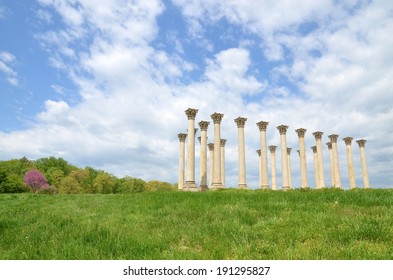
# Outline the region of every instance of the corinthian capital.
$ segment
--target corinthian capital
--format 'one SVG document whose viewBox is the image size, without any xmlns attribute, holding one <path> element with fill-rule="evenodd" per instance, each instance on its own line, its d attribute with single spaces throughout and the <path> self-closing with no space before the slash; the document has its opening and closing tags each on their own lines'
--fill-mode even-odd
<svg viewBox="0 0 393 280">
<path fill-rule="evenodd" d="M 220 139 L 220 143 L 221 147 L 224 147 L 227 141 L 227 139 Z"/>
<path fill-rule="evenodd" d="M 187 136 L 187 134 L 183 133 L 179 133 L 178 136 L 180 142 L 184 142 Z"/>
<path fill-rule="evenodd" d="M 337 138 L 338 140 L 339 135 L 335 134 L 330 135 L 328 136 L 330 140 L 331 143 L 337 143 Z"/>
<path fill-rule="evenodd" d="M 287 131 L 288 127 L 287 125 L 281 125 L 276 128 L 279 130 L 280 135 L 285 135 Z"/>
<path fill-rule="evenodd" d="M 317 131 L 311 134 L 315 135 L 314 136 L 316 140 L 320 140 L 322 138 L 323 132 L 319 131 Z"/>
<path fill-rule="evenodd" d="M 358 144 L 360 148 L 365 147 L 365 143 L 368 142 L 364 139 L 361 139 L 356 141 Z"/>
<path fill-rule="evenodd" d="M 305 134 L 307 130 L 304 128 L 298 128 L 300 129 L 296 129 L 295 132 L 297 132 L 299 138 L 301 137 L 305 137 Z"/>
<path fill-rule="evenodd" d="M 210 122 L 206 121 L 200 121 L 198 124 L 201 130 L 202 131 L 206 131 Z"/>
<path fill-rule="evenodd" d="M 224 115 L 225 114 L 218 113 L 216 112 L 212 114 L 211 117 L 215 125 L 216 124 L 220 124 L 222 119 Z"/>
<path fill-rule="evenodd" d="M 214 151 L 214 143 L 209 143 L 208 145 L 209 151 Z"/>
<path fill-rule="evenodd" d="M 353 138 L 351 137 L 347 137 L 343 138 L 343 139 L 346 145 L 351 145 Z"/>
<path fill-rule="evenodd" d="M 187 114 L 188 119 L 192 119 L 195 120 L 196 115 L 198 111 L 198 109 L 187 108 L 189 109 L 185 110 L 186 116 Z"/>
<path fill-rule="evenodd" d="M 259 121 L 261 122 L 256 123 L 259 128 L 260 131 L 266 131 L 267 127 L 269 123 L 270 122 L 263 121 Z"/>
<path fill-rule="evenodd" d="M 277 146 L 273 145 L 272 145 L 268 147 L 271 153 L 275 153 Z"/>
<path fill-rule="evenodd" d="M 247 118 L 239 117 L 234 120 L 236 123 L 238 128 L 244 128 L 245 124 L 245 123 L 247 120 Z"/>
</svg>

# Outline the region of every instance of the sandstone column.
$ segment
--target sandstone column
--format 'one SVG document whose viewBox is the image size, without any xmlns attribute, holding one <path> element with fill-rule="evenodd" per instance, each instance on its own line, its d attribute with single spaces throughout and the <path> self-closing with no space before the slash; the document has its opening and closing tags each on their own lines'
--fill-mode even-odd
<svg viewBox="0 0 393 280">
<path fill-rule="evenodd" d="M 210 143 L 208 144 L 209 152 L 209 184 L 210 188 L 212 187 L 213 177 L 214 167 L 213 169 L 214 155 L 214 143 Z"/>
<path fill-rule="evenodd" d="M 222 119 L 224 115 L 219 113 L 215 113 L 211 115 L 211 117 L 214 123 L 214 155 L 213 164 L 214 162 L 213 171 L 213 179 L 212 188 L 215 189 L 221 189 L 224 187 L 221 180 L 221 148 L 220 150 L 221 141 L 220 124 Z"/>
<path fill-rule="evenodd" d="M 271 162 L 272 184 L 272 190 L 276 190 L 277 188 L 277 182 L 276 165 L 276 158 L 275 153 L 277 146 L 272 145 L 268 147 L 270 151 L 271 158 Z"/>
<path fill-rule="evenodd" d="M 365 150 L 365 146 L 366 140 L 362 139 L 355 141 L 358 143 L 360 150 L 361 161 L 362 167 L 362 173 L 364 188 L 369 188 L 369 181 L 367 168 Z"/>
<path fill-rule="evenodd" d="M 288 166 L 288 179 L 290 188 L 292 188 L 292 183 L 291 168 L 291 160 L 290 158 L 291 148 L 287 148 L 287 152 Z"/>
<path fill-rule="evenodd" d="M 342 139 L 345 141 L 347 154 L 348 167 L 349 175 L 350 189 L 352 189 L 356 188 L 356 184 L 354 172 L 353 160 L 351 144 L 353 139 L 352 137 L 346 137 Z"/>
<path fill-rule="evenodd" d="M 318 183 L 317 188 L 324 188 L 325 186 L 324 170 L 323 163 L 322 144 L 321 138 L 322 139 L 323 132 L 317 131 L 318 132 L 314 132 L 313 134 L 316 140 L 317 153 L 318 165 Z"/>
<path fill-rule="evenodd" d="M 297 132 L 299 139 L 299 151 L 300 161 L 301 181 L 301 187 L 303 188 L 307 188 L 308 186 L 307 166 L 306 161 L 306 157 L 305 138 L 305 133 L 307 130 L 303 128 L 300 128 L 295 130 Z"/>
<path fill-rule="evenodd" d="M 207 121 L 200 121 L 198 124 L 200 128 L 201 132 L 201 136 L 200 161 L 200 190 L 205 192 L 208 188 L 207 183 L 207 133 L 208 125 L 211 123 Z"/>
<path fill-rule="evenodd" d="M 223 187 L 224 189 L 225 187 L 225 145 L 227 141 L 226 139 L 222 139 L 220 140 L 221 158 L 221 180 Z"/>
<path fill-rule="evenodd" d="M 328 146 L 329 154 L 330 169 L 331 181 L 331 186 L 334 187 L 335 183 L 335 179 L 334 166 L 333 153 L 332 148 L 332 144 L 331 142 L 327 142 L 326 145 Z"/>
<path fill-rule="evenodd" d="M 259 149 L 257 150 L 256 151 L 258 155 L 258 162 L 259 178 L 259 184 L 261 187 L 262 183 L 262 165 L 261 154 L 261 150 Z"/>
<path fill-rule="evenodd" d="M 244 129 L 245 123 L 247 120 L 247 118 L 239 117 L 234 120 L 237 125 L 238 129 L 238 182 L 238 188 L 243 189 L 248 189 L 248 187 L 246 181 L 246 169 L 245 154 L 245 150 Z"/>
<path fill-rule="evenodd" d="M 339 136 L 340 135 L 334 134 L 328 136 L 332 145 L 332 151 L 334 167 L 334 182 L 333 186 L 337 188 L 341 188 L 341 180 L 339 164 L 338 156 L 337 141 L 337 140 Z"/>
<path fill-rule="evenodd" d="M 316 188 L 318 188 L 319 181 L 318 176 L 319 172 L 318 168 L 319 169 L 318 163 L 317 148 L 316 146 L 313 146 L 311 147 L 313 151 L 314 164 L 315 180 Z"/>
<path fill-rule="evenodd" d="M 198 189 L 197 185 L 195 183 L 195 126 L 195 118 L 198 111 L 198 109 L 196 109 L 188 108 L 185 112 L 187 116 L 188 120 L 188 133 L 187 137 L 188 141 L 187 146 L 187 156 L 186 175 L 185 190 L 192 191 L 197 191 Z"/>
<path fill-rule="evenodd" d="M 285 125 L 281 125 L 276 128 L 278 129 L 280 134 L 281 150 L 282 171 L 282 189 L 285 190 L 289 190 L 290 188 L 288 174 L 288 165 L 287 152 L 286 133 L 288 128 L 289 127 Z"/>
<path fill-rule="evenodd" d="M 266 131 L 266 130 L 269 123 L 270 122 L 261 121 L 257 123 L 258 128 L 259 126 L 260 134 L 260 140 L 261 160 L 261 181 L 260 188 L 263 189 L 269 189 L 268 170 L 267 148 Z"/>
<path fill-rule="evenodd" d="M 178 190 L 183 190 L 184 184 L 184 173 L 185 155 L 185 140 L 188 134 L 180 133 L 178 136 L 180 144 L 179 161 L 179 165 L 178 184 Z"/>
</svg>

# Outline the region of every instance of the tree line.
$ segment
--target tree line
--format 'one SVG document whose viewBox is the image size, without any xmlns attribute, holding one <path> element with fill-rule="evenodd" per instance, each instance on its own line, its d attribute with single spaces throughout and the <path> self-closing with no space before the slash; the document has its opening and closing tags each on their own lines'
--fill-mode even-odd
<svg viewBox="0 0 393 280">
<path fill-rule="evenodd" d="M 0 161 L 0 193 L 17 193 L 28 192 L 52 194 L 52 193 L 69 194 L 95 194 L 100 193 L 104 194 L 117 193 L 131 193 L 147 191 L 165 191 L 176 190 L 176 185 L 156 180 L 146 182 L 139 178 L 135 178 L 128 176 L 119 178 L 107 172 L 89 167 L 79 168 L 70 164 L 62 158 L 49 157 L 32 160 L 24 158 L 4 161 Z"/>
</svg>

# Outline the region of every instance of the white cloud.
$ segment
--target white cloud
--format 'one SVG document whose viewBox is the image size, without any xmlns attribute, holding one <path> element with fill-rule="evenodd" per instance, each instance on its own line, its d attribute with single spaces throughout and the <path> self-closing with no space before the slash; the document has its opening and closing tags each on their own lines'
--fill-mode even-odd
<svg viewBox="0 0 393 280">
<path fill-rule="evenodd" d="M 13 68 L 12 70 L 12 66 L 16 61 L 16 59 L 14 55 L 8 52 L 4 51 L 0 51 L 0 71 L 1 73 L 2 71 L 5 76 L 6 81 L 12 85 L 16 86 L 18 83 L 17 73 Z"/>
<path fill-rule="evenodd" d="M 1 152 L 11 157 L 26 155 L 32 157 L 59 155 L 79 165 L 94 165 L 122 175 L 140 176 L 146 179 L 159 179 L 175 182 L 177 175 L 178 132 L 185 132 L 187 123 L 184 110 L 189 107 L 199 108 L 197 120 L 210 120 L 210 114 L 217 111 L 225 114 L 222 124 L 222 136 L 227 138 L 227 183 L 236 187 L 237 169 L 237 129 L 233 119 L 239 116 L 247 117 L 246 132 L 247 169 L 251 186 L 256 187 L 258 166 L 256 150 L 259 145 L 259 132 L 255 123 L 261 120 L 269 121 L 268 144 L 279 145 L 279 137 L 276 127 L 283 123 L 290 126 L 287 136 L 289 146 L 293 148 L 292 158 L 295 186 L 299 180 L 297 153 L 298 140 L 294 130 L 300 127 L 308 128 L 306 138 L 309 181 L 313 183 L 313 164 L 310 146 L 316 144 L 311 132 L 324 130 L 324 142 L 331 133 L 368 139 L 366 150 L 370 173 L 370 180 L 383 186 L 384 180 L 393 185 L 393 178 L 387 176 L 393 155 L 392 102 L 391 94 L 393 70 L 393 41 L 387 34 L 393 29 L 391 17 L 391 4 L 387 2 L 375 2 L 347 1 L 337 6 L 331 1 L 272 1 L 174 1 L 181 9 L 197 42 L 213 51 L 215 42 L 205 34 L 205 29 L 224 17 L 232 25 L 261 41 L 246 45 L 247 38 L 239 38 L 239 45 L 217 51 L 205 59 L 206 65 L 193 65 L 183 57 L 185 46 L 179 44 L 175 54 L 155 49 L 152 43 L 159 30 L 155 19 L 166 10 L 161 1 L 106 1 L 98 3 L 92 0 L 76 1 L 40 0 L 42 4 L 55 8 L 67 25 L 63 30 L 50 30 L 37 38 L 50 52 L 50 59 L 68 74 L 78 88 L 82 101 L 75 106 L 62 101 L 46 101 L 44 111 L 37 115 L 37 123 L 30 130 L 2 134 Z M 265 54 L 266 67 L 271 67 L 267 75 L 257 77 L 254 70 L 263 65 L 251 59 L 251 51 Z M 344 182 L 348 181 L 345 149 L 341 138 L 339 144 L 341 174 Z M 191 72 L 198 67 L 202 78 L 186 83 L 182 80 L 183 74 Z M 360 185 L 360 162 L 356 156 L 358 152 L 355 141 L 353 146 L 357 179 Z M 300 25 L 315 22 L 313 29 L 303 33 L 299 31 Z M 324 152 L 326 179 L 329 171 L 327 148 Z M 208 130 L 209 141 L 213 140 L 212 123 Z M 277 169 L 281 171 L 279 149 L 277 155 Z M 294 83 L 298 89 L 288 84 Z"/>
</svg>

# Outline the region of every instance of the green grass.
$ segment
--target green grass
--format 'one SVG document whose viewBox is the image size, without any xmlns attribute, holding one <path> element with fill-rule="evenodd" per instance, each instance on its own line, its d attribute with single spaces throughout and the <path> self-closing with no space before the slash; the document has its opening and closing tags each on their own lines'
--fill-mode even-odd
<svg viewBox="0 0 393 280">
<path fill-rule="evenodd" d="M 0 259 L 393 259 L 393 190 L 363 190 L 347 191 L 331 190 L 315 191 L 241 191 L 231 190 L 200 193 L 163 192 L 115 195 L 46 195 L 16 194 L 0 195 Z"/>
</svg>

